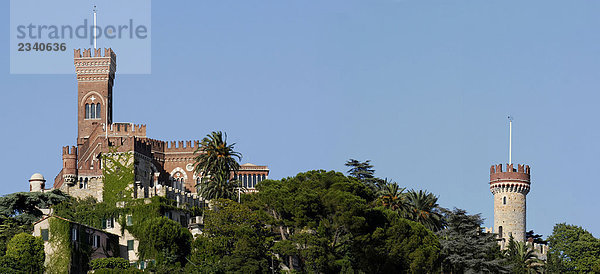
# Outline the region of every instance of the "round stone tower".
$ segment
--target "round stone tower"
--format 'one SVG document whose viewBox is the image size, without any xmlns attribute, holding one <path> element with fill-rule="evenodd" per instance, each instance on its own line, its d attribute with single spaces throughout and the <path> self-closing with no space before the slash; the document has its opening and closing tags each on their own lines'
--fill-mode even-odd
<svg viewBox="0 0 600 274">
<path fill-rule="evenodd" d="M 39 173 L 34 173 L 29 180 L 30 186 L 30 192 L 41 192 L 44 190 L 46 181 L 43 176 L 43 175 Z"/>
<path fill-rule="evenodd" d="M 508 244 L 508 242 L 511 235 L 515 241 L 525 242 L 526 224 L 526 196 L 530 189 L 530 167 L 527 165 L 518 165 L 518 169 L 513 168 L 513 164 L 508 164 L 505 172 L 501 164 L 495 166 L 491 166 L 490 173 L 490 189 L 494 197 L 494 225 L 493 230 L 498 236 L 502 249 Z"/>
</svg>

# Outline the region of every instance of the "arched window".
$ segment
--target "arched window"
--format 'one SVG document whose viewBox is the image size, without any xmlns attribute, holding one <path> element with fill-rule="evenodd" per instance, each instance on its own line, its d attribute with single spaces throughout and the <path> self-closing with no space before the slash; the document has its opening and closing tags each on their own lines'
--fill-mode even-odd
<svg viewBox="0 0 600 274">
<path fill-rule="evenodd" d="M 96 109 L 95 104 L 91 104 L 90 107 L 91 112 L 90 117 L 92 119 L 94 119 L 96 115 Z"/>
<path fill-rule="evenodd" d="M 90 106 L 89 104 L 85 104 L 85 119 L 89 119 L 90 117 Z"/>
<path fill-rule="evenodd" d="M 100 117 L 101 119 L 101 106 L 99 102 L 97 105 L 96 103 L 96 114 L 95 118 L 99 119 Z"/>
<path fill-rule="evenodd" d="M 506 205 L 507 201 L 506 195 L 504 198 L 503 196 L 503 204 Z"/>
</svg>

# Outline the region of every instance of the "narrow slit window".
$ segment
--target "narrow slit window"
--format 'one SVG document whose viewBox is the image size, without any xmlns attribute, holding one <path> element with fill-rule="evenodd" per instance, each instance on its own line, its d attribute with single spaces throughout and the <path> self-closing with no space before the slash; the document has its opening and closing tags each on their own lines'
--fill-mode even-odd
<svg viewBox="0 0 600 274">
<path fill-rule="evenodd" d="M 507 201 L 506 195 L 504 198 L 503 196 L 503 204 L 506 205 Z"/>
</svg>

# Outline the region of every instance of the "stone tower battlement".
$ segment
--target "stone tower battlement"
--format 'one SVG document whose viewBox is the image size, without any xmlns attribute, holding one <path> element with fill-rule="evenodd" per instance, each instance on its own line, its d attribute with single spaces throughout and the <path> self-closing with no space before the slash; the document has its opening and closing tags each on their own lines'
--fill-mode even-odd
<svg viewBox="0 0 600 274">
<path fill-rule="evenodd" d="M 530 167 L 527 165 L 518 164 L 517 169 L 515 169 L 513 164 L 508 164 L 505 172 L 501 163 L 497 165 L 492 165 L 490 169 L 490 190 L 494 195 L 498 192 L 517 192 L 525 194 L 529 192 L 531 183 L 530 176 Z"/>
</svg>

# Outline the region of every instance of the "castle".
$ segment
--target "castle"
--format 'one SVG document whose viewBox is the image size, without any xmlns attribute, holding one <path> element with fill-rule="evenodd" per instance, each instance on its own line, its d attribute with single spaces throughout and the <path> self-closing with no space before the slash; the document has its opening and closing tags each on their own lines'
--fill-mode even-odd
<svg viewBox="0 0 600 274">
<path fill-rule="evenodd" d="M 194 172 L 195 156 L 203 152 L 199 150 L 200 141 L 162 141 L 146 137 L 146 125 L 127 123 L 114 123 L 112 114 L 113 90 L 116 68 L 116 54 L 109 48 L 102 53 L 101 49 L 74 50 L 74 63 L 78 82 L 77 101 L 78 132 L 75 146 L 66 146 L 62 148 L 62 169 L 55 178 L 51 189 L 58 189 L 74 197 L 80 198 L 93 197 L 99 202 L 103 201 L 103 171 L 108 164 L 103 161 L 103 155 L 132 155 L 127 161 L 133 165 L 132 198 L 149 198 L 160 196 L 175 202 L 176 208 L 164 212 L 165 216 L 187 228 L 193 235 L 201 233 L 202 218 L 178 209 L 204 205 L 205 201 L 198 193 L 197 186 L 203 175 Z M 93 227 L 62 218 L 52 214 L 50 210 L 43 210 L 44 217 L 33 224 L 33 235 L 43 237 L 47 265 L 51 256 L 55 256 L 58 247 L 49 243 L 49 237 L 53 232 L 50 223 L 50 219 L 59 219 L 69 224 L 71 242 L 79 244 L 86 244 L 92 247 L 91 259 L 118 255 L 143 268 L 146 261 L 139 261 L 138 251 L 139 241 L 113 216 L 102 220 L 102 227 Z M 247 192 L 254 192 L 256 184 L 268 178 L 269 168 L 264 165 L 247 164 L 240 165 L 240 169 L 235 176 Z M 46 181 L 41 174 L 35 173 L 29 181 L 31 192 L 46 192 Z M 86 272 L 87 265 L 71 263 L 68 270 L 72 273 Z M 128 224 L 132 215 L 126 216 Z M 72 253 L 73 258 L 81 258 Z"/>
<path fill-rule="evenodd" d="M 91 196 L 102 202 L 103 154 L 127 152 L 133 154 L 135 183 L 134 198 L 147 198 L 157 195 L 166 196 L 172 199 L 194 205 L 202 199 L 197 193 L 196 186 L 203 175 L 194 173 L 194 158 L 200 141 L 162 141 L 146 137 L 146 125 L 129 123 L 113 123 L 113 90 L 116 68 L 116 54 L 108 47 L 102 55 L 102 49 L 75 49 L 74 54 L 74 63 L 78 82 L 77 103 L 78 132 L 75 146 L 65 146 L 62 150 L 62 169 L 55 178 L 53 187 L 75 197 L 82 198 Z M 263 165 L 243 164 L 236 177 L 249 192 L 254 191 L 256 183 L 266 179 L 269 173 L 268 167 Z M 36 189 L 44 189 L 43 185 Z"/>
</svg>

